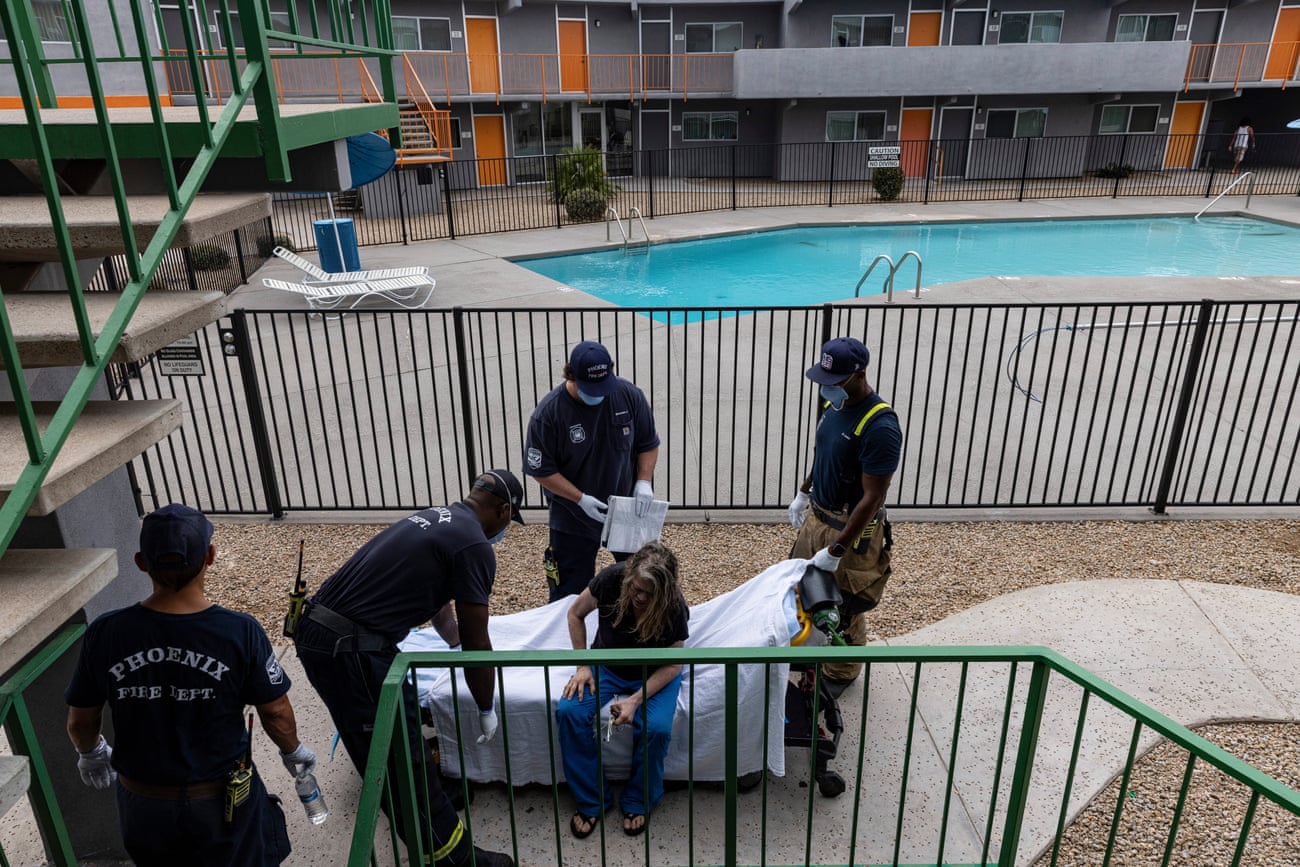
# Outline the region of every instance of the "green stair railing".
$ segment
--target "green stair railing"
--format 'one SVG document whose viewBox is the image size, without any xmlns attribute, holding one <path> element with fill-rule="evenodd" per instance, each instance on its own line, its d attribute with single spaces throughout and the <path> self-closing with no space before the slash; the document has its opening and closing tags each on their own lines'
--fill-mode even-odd
<svg viewBox="0 0 1300 867">
<path fill-rule="evenodd" d="M 411 676 L 424 690 L 436 679 L 434 719 L 444 770 L 459 776 L 470 751 L 496 748 L 475 745 L 473 702 L 461 676 L 466 668 L 494 668 L 506 787 L 481 788 L 471 803 L 466 789 L 465 825 L 478 846 L 505 851 L 528 863 L 566 863 L 570 846 L 586 861 L 598 846 L 601 863 L 622 865 L 877 864 L 1017 865 L 1040 862 L 1055 867 L 1068 820 L 1088 802 L 1111 808 L 1104 860 L 1143 861 L 1151 852 L 1125 850 L 1142 842 L 1119 833 L 1130 798 L 1128 786 L 1140 754 L 1164 738 L 1186 758 L 1176 808 L 1156 827 L 1166 863 L 1192 863 L 1177 848 L 1194 765 L 1222 774 L 1211 817 L 1215 836 L 1234 848 L 1215 863 L 1238 865 L 1257 831 L 1264 845 L 1286 845 L 1277 821 L 1255 823 L 1266 805 L 1300 818 L 1300 794 L 1060 655 L 1043 647 L 954 646 L 950 647 L 697 648 L 642 651 L 546 650 L 400 654 L 384 681 L 347 864 L 362 867 L 384 852 L 382 863 L 420 863 L 425 854 L 418 838 L 401 845 L 391 831 L 376 838 L 380 808 L 408 811 L 420 796 L 413 787 L 424 775 L 409 762 L 403 686 Z M 541 791 L 517 788 L 511 773 L 511 757 L 546 755 L 537 738 L 555 739 L 556 684 L 577 664 L 680 665 L 688 674 L 679 703 L 690 715 L 673 728 L 691 758 L 685 790 L 667 794 L 633 855 L 601 834 L 599 842 L 572 840 L 566 827 L 571 804 L 552 779 Z M 816 747 L 787 748 L 784 779 L 763 777 L 761 794 L 740 792 L 740 750 L 754 760 L 754 726 L 761 725 L 762 767 L 769 767 L 769 721 L 789 714 L 784 694 L 773 694 L 771 670 L 750 680 L 751 705 L 741 720 L 740 670 L 829 660 L 866 662 L 864 678 L 839 700 L 846 737 L 833 761 L 849 784 L 837 801 L 818 796 Z M 695 781 L 696 753 L 712 756 L 723 750 L 720 792 Z M 695 671 L 706 665 L 723 669 L 721 695 L 701 696 L 694 689 Z M 698 747 L 698 714 L 722 729 L 721 747 Z M 1113 774 L 1121 780 L 1116 802 L 1099 800 Z M 752 703 L 755 682 L 764 683 L 761 722 Z M 396 780 L 386 772 L 391 752 L 399 756 Z M 502 765 L 493 757 L 480 766 L 493 775 Z M 1088 780 L 1080 769 L 1081 750 L 1092 764 Z M 509 691 L 506 672 L 525 668 Z M 596 737 L 599 767 L 604 767 L 602 737 Z M 550 767 L 559 768 L 559 755 L 551 746 Z"/>
<path fill-rule="evenodd" d="M 235 0 L 218 0 L 213 6 L 193 0 L 179 0 L 188 64 L 195 84 L 195 107 L 202 130 L 202 146 L 181 178 L 176 174 L 172 143 L 155 74 L 156 57 L 147 48 L 131 55 L 124 44 L 114 2 L 106 3 L 116 32 L 116 50 L 98 51 L 92 40 L 85 0 L 64 0 L 62 9 L 73 47 L 72 58 L 50 58 L 45 51 L 31 0 L 0 3 L 0 24 L 10 47 L 9 65 L 15 76 L 31 137 L 30 153 L 38 167 L 79 337 L 82 362 L 49 424 L 41 431 L 26 384 L 22 362 L 0 286 L 0 347 L 29 459 L 0 511 L 0 555 L 6 550 L 102 375 L 167 249 L 172 245 L 188 210 L 223 149 L 250 97 L 255 104 L 269 177 L 273 182 L 291 180 L 274 78 L 269 72 L 271 15 L 264 0 Z M 130 277 L 103 328 L 96 335 L 90 325 L 59 181 L 42 111 L 59 106 L 51 66 L 77 63 L 85 70 L 84 88 L 93 106 L 99 146 L 115 205 Z M 99 68 L 101 63 L 137 62 L 147 96 L 160 172 L 170 204 L 157 232 L 142 251 L 137 245 L 115 134 L 111 131 L 107 92 Z M 314 5 L 311 17 L 312 37 L 275 31 L 274 38 L 362 56 L 380 57 L 385 101 L 396 102 L 392 62 L 391 14 L 386 0 L 361 5 L 361 37 L 369 43 L 373 25 L 376 46 L 351 42 L 358 35 L 352 23 L 357 4 L 326 0 L 333 32 L 340 41 L 321 40 Z M 233 15 L 237 15 L 242 49 L 226 51 L 234 90 L 211 118 L 200 68 L 200 42 L 192 22 L 197 11 L 206 22 L 213 13 L 226 46 L 236 45 Z M 150 46 L 143 3 L 131 3 L 131 26 L 137 46 Z M 161 10 L 154 0 L 154 18 L 163 33 Z M 291 3 L 291 20 L 296 24 L 296 11 Z"/>
</svg>

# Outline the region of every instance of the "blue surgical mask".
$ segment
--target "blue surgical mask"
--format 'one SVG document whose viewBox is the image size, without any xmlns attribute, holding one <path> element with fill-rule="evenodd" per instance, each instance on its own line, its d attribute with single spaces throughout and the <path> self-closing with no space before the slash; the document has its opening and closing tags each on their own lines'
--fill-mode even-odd
<svg viewBox="0 0 1300 867">
<path fill-rule="evenodd" d="M 586 393 L 579 387 L 578 393 L 581 400 L 588 406 L 596 406 L 601 404 L 605 399 L 605 395 L 591 395 Z"/>
<path fill-rule="evenodd" d="M 493 536 L 488 539 L 489 543 L 494 546 L 501 541 L 504 537 L 506 533 L 506 528 L 503 528 L 500 532 Z"/>
<path fill-rule="evenodd" d="M 832 409 L 838 411 L 842 408 L 849 395 L 843 387 L 836 385 L 820 385 L 819 392 L 821 397 L 830 403 Z"/>
</svg>

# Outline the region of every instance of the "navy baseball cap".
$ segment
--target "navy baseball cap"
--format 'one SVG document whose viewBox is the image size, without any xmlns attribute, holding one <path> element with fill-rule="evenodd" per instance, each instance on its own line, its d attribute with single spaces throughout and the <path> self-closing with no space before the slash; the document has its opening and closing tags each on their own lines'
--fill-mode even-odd
<svg viewBox="0 0 1300 867">
<path fill-rule="evenodd" d="M 524 523 L 520 513 L 520 507 L 522 503 L 523 491 L 521 483 L 513 473 L 505 469 L 494 469 L 486 471 L 475 480 L 473 487 L 484 489 L 501 500 L 510 503 L 512 510 L 512 520 L 520 524 Z"/>
<path fill-rule="evenodd" d="M 866 369 L 869 361 L 869 352 L 864 344 L 855 338 L 839 337 L 827 341 L 822 348 L 819 362 L 806 370 L 806 378 L 823 385 L 834 385 L 843 381 L 853 374 Z"/>
<path fill-rule="evenodd" d="M 154 511 L 143 519 L 139 540 L 140 554 L 147 568 L 163 570 L 186 569 L 200 565 L 206 557 L 213 533 L 213 525 L 201 512 L 183 504 L 171 504 Z"/>
<path fill-rule="evenodd" d="M 572 351 L 569 363 L 570 370 L 584 393 L 594 396 L 605 396 L 615 390 L 617 384 L 612 359 L 606 348 L 600 343 L 593 341 L 582 341 Z"/>
</svg>

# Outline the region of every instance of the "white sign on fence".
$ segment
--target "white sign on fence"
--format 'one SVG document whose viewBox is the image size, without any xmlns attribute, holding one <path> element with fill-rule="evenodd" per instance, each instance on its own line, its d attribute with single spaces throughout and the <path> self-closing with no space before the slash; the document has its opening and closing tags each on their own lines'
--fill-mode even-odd
<svg viewBox="0 0 1300 867">
<path fill-rule="evenodd" d="M 896 159 L 892 160 L 868 160 L 868 168 L 899 167 L 900 165 L 900 161 Z"/>
<path fill-rule="evenodd" d="M 168 376 L 204 376 L 205 370 L 196 334 L 181 338 L 169 345 L 158 350 L 156 356 L 159 373 Z"/>
<path fill-rule="evenodd" d="M 901 146 L 873 146 L 868 148 L 869 157 L 899 156 L 901 152 Z"/>
</svg>

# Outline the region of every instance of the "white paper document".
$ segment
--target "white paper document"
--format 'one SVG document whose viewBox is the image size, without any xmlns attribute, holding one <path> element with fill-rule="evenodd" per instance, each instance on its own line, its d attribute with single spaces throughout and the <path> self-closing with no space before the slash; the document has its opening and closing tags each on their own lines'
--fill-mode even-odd
<svg viewBox="0 0 1300 867">
<path fill-rule="evenodd" d="M 613 496 L 608 499 L 608 508 L 602 533 L 601 546 L 614 553 L 633 553 L 647 542 L 660 539 L 669 503 L 663 500 L 654 500 L 645 515 L 638 516 L 636 512 L 636 498 Z"/>
</svg>

